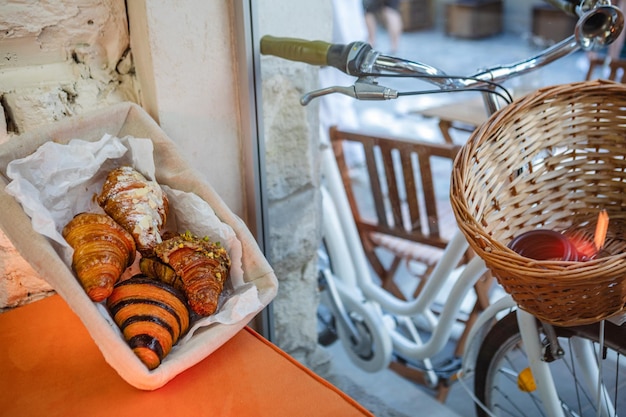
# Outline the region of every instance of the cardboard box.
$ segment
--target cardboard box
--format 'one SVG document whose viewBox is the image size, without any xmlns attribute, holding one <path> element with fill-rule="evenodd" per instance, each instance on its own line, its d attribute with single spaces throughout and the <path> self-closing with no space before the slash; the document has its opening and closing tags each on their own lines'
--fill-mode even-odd
<svg viewBox="0 0 626 417">
<path fill-rule="evenodd" d="M 552 6 L 548 5 L 535 5 L 532 10 L 532 31 L 533 35 L 539 38 L 544 42 L 549 44 L 556 43 L 574 34 L 574 29 L 578 19 L 572 16 L 566 15 L 563 11 L 559 10 Z"/>
<path fill-rule="evenodd" d="M 430 28 L 433 24 L 432 11 L 432 0 L 400 0 L 400 12 L 402 16 L 403 28 L 404 31 L 416 31 Z"/>
<path fill-rule="evenodd" d="M 178 374 L 194 365 L 213 352 L 238 332 L 276 296 L 278 285 L 274 272 L 261 252 L 252 235 L 243 222 L 234 215 L 214 190 L 182 157 L 175 143 L 169 139 L 152 118 L 139 106 L 129 103 L 123 103 L 86 115 L 75 116 L 17 137 L 0 146 L 0 227 L 21 254 L 43 278 L 47 280 L 81 320 L 101 351 L 106 361 L 130 384 L 140 389 L 151 390 L 161 387 Z M 156 168 L 156 180 L 175 189 L 195 194 L 209 204 L 221 221 L 231 226 L 242 246 L 242 265 L 244 281 L 256 287 L 261 306 L 234 324 L 225 325 L 217 323 L 202 329 L 192 337 L 184 346 L 172 351 L 156 369 L 149 371 L 135 355 L 119 335 L 119 331 L 109 322 L 95 303 L 91 302 L 78 282 L 70 268 L 59 255 L 53 242 L 34 230 L 29 217 L 18 202 L 6 192 L 5 188 L 9 181 L 6 171 L 7 163 L 31 154 L 46 142 L 66 143 L 75 138 L 91 141 L 98 141 L 107 133 L 121 138 L 126 135 L 151 139 L 154 147 L 154 160 Z"/>
<path fill-rule="evenodd" d="M 446 4 L 446 34 L 453 36 L 464 38 L 481 38 L 495 35 L 502 31 L 502 15 L 503 5 L 501 0 L 486 0 L 474 1 L 462 0 L 452 3 Z"/>
</svg>

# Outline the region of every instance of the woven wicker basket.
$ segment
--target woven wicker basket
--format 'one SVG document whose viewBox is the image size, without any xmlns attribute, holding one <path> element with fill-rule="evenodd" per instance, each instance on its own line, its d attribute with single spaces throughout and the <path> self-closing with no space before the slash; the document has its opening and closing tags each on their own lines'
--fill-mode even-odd
<svg viewBox="0 0 626 417">
<path fill-rule="evenodd" d="M 456 159 L 452 177 L 451 200 L 460 228 L 477 254 L 482 257 L 504 288 L 522 308 L 545 322 L 562 326 L 587 324 L 616 315 L 626 308 L 626 244 L 624 234 L 626 222 L 626 85 L 597 80 L 543 88 L 517 101 L 496 113 L 480 128 L 474 132 Z M 598 256 L 588 261 L 535 260 L 524 257 L 506 247 L 518 234 L 537 229 L 554 230 L 592 240 L 598 213 L 605 208 L 610 218 L 606 244 Z"/>
</svg>

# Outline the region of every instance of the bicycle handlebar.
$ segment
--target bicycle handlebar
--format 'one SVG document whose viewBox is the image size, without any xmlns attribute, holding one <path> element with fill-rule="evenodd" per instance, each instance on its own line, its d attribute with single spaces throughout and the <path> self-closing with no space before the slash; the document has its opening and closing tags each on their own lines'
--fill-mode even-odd
<svg viewBox="0 0 626 417">
<path fill-rule="evenodd" d="M 362 42 L 355 42 L 345 45 L 333 44 L 322 40 L 311 41 L 302 39 L 268 36 L 264 36 L 261 40 L 261 53 L 265 55 L 272 55 L 286 59 L 318 66 L 332 66 L 343 71 L 350 73 L 351 69 L 346 67 L 345 63 L 350 55 L 365 55 L 372 49 L 370 45 Z M 599 1 L 594 1 L 584 0 L 580 2 L 577 0 L 545 0 L 549 3 L 568 14 L 577 16 L 577 7 L 585 7 L 589 9 L 595 7 Z"/>
<path fill-rule="evenodd" d="M 507 66 L 494 67 L 468 77 L 451 77 L 437 68 L 424 64 L 381 54 L 365 42 L 353 42 L 346 45 L 336 44 L 318 40 L 312 41 L 293 38 L 280 38 L 267 35 L 262 38 L 260 44 L 261 53 L 316 66 L 331 66 L 349 75 L 360 77 L 353 87 L 330 87 L 307 94 L 301 101 L 305 105 L 313 98 L 336 92 L 348 95 L 359 99 L 372 100 L 396 98 L 400 93 L 378 85 L 372 78 L 385 75 L 383 73 L 405 74 L 421 78 L 445 91 L 482 87 L 493 89 L 493 84 L 518 76 L 545 65 L 582 48 L 586 50 L 612 43 L 619 35 L 623 29 L 624 19 L 622 12 L 616 7 L 611 5 L 610 0 L 581 0 L 579 5 L 577 0 L 545 0 L 567 13 L 579 16 L 574 35 L 530 58 Z"/>
<path fill-rule="evenodd" d="M 266 35 L 260 41 L 262 55 L 272 55 L 288 60 L 320 66 L 331 66 L 349 75 L 360 77 L 364 77 L 385 71 L 392 73 L 418 74 L 443 78 L 432 82 L 440 83 L 442 87 L 451 85 L 449 80 L 442 80 L 448 77 L 443 71 L 425 64 L 406 60 L 382 54 L 375 50 L 368 43 L 358 41 L 347 44 L 333 44 L 318 40 L 312 41 L 295 38 L 277 37 Z"/>
</svg>

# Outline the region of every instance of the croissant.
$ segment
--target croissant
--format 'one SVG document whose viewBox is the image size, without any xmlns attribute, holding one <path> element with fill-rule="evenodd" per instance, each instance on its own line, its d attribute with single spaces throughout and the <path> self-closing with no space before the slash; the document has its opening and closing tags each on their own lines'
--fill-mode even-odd
<svg viewBox="0 0 626 417">
<path fill-rule="evenodd" d="M 139 262 L 139 267 L 141 272 L 148 277 L 162 281 L 172 286 L 178 290 L 184 291 L 184 286 L 181 277 L 176 273 L 172 267 L 160 261 L 160 259 L 153 257 L 142 257 Z"/>
<path fill-rule="evenodd" d="M 231 264 L 230 258 L 226 250 L 218 243 L 211 242 L 207 239 L 202 239 L 189 233 L 185 233 L 166 240 L 155 247 L 155 254 L 163 262 L 171 266 L 181 279 L 185 295 L 192 311 L 201 316 L 207 316 L 213 314 L 217 309 L 220 294 L 222 293 L 225 281 L 229 275 Z"/>
<path fill-rule="evenodd" d="M 113 287 L 127 267 L 134 263 L 136 248 L 135 243 L 131 235 L 106 214 L 86 213 L 79 213 L 62 229 L 62 235 L 74 250 L 72 261 L 72 268 L 76 274 L 79 281 L 92 301 L 97 302 L 102 301 L 112 293 Z"/>
<path fill-rule="evenodd" d="M 133 168 L 128 166 L 123 166 L 112 171 L 108 174 L 100 194 L 97 197 L 97 202 L 104 210 L 108 214 L 131 234 L 134 238 L 139 252 L 143 255 L 150 255 L 155 245 L 162 241 L 160 231 L 165 224 L 169 208 L 168 198 L 157 182 L 147 180 L 144 176 Z"/>
<path fill-rule="evenodd" d="M 131 349 L 150 370 L 157 368 L 181 337 L 186 333 L 189 328 L 190 320 L 189 311 L 183 294 L 168 284 L 138 274 L 116 284 L 112 293 L 107 300 L 107 308 Z"/>
</svg>

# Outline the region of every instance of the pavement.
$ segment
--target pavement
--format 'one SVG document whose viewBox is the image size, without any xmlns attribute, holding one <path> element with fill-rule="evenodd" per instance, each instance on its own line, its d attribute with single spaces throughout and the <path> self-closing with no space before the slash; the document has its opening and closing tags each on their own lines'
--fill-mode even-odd
<svg viewBox="0 0 626 417">
<path fill-rule="evenodd" d="M 475 417 L 474 405 L 469 393 L 460 381 L 453 384 L 444 404 L 435 399 L 432 392 L 388 370 L 373 374 L 363 371 L 352 364 L 340 343 L 336 343 L 323 349 L 331 356 L 331 367 L 327 375 L 328 379 L 371 410 L 378 417 L 390 416 Z M 471 40 L 448 37 L 439 29 L 404 33 L 396 56 L 427 63 L 455 75 L 470 75 L 481 69 L 500 64 L 509 64 L 538 54 L 541 50 L 529 37 L 505 33 L 487 38 Z M 459 99 L 458 95 L 448 94 L 433 94 L 405 97 L 385 102 L 354 102 L 357 119 L 357 128 L 369 132 L 379 132 L 440 142 L 442 138 L 435 120 L 421 117 L 415 111 Z M 577 52 L 533 73 L 507 83 L 507 87 L 513 90 L 527 90 L 557 83 L 566 83 L 584 80 L 587 62 L 585 53 Z M 388 47 L 388 39 L 385 32 L 380 28 L 377 49 L 383 51 Z M 424 88 L 413 86 L 402 80 L 400 87 L 412 89 Z M 468 136 L 461 134 L 454 140 L 461 142 Z M 473 385 L 471 381 L 465 381 L 469 388 Z"/>
</svg>

